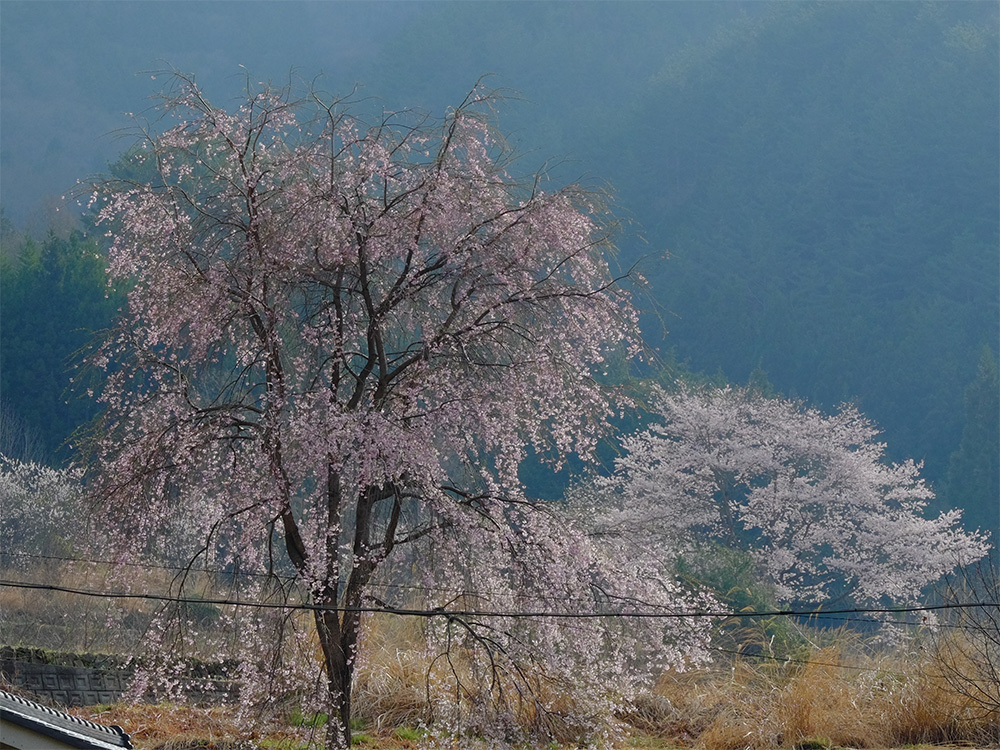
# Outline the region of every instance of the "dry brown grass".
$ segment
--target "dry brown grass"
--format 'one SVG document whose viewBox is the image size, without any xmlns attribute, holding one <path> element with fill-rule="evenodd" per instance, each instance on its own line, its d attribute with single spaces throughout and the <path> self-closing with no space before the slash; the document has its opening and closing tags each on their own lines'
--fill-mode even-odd
<svg viewBox="0 0 1000 750">
<path fill-rule="evenodd" d="M 403 726 L 416 726 L 430 717 L 430 707 L 427 694 L 426 679 L 429 663 L 419 622 L 416 618 L 403 618 L 381 615 L 368 618 L 361 646 L 361 656 L 356 672 L 352 701 L 353 714 L 378 732 Z"/>
<path fill-rule="evenodd" d="M 152 617 L 164 605 L 160 602 L 141 598 L 104 598 L 87 594 L 106 592 L 140 593 L 178 591 L 175 571 L 158 568 L 129 567 L 127 576 L 112 573 L 111 567 L 102 563 L 78 562 L 71 564 L 49 561 L 40 565 L 0 571 L 0 576 L 8 580 L 53 587 L 39 589 L 8 587 L 0 588 L 0 641 L 5 645 L 21 645 L 68 652 L 104 652 L 129 651 L 142 636 Z M 212 581 L 196 572 L 187 578 L 184 595 L 212 595 Z"/>
<path fill-rule="evenodd" d="M 841 641 L 815 651 L 800 662 L 778 663 L 739 659 L 724 669 L 685 675 L 669 674 L 662 678 L 653 692 L 663 703 L 659 712 L 659 722 L 647 721 L 640 728 L 676 742 L 710 750 L 739 750 L 759 748 L 815 746 L 866 748 L 882 748 L 921 743 L 968 743 L 975 747 L 995 746 L 1000 740 L 1000 715 L 976 711 L 977 706 L 938 676 L 933 660 L 922 653 L 872 653 L 858 646 L 856 638 L 844 637 Z"/>
<path fill-rule="evenodd" d="M 120 725 L 129 733 L 136 750 L 318 750 L 322 747 L 323 729 L 306 726 L 296 726 L 277 723 L 264 730 L 249 731 L 236 723 L 232 711 L 221 707 L 213 708 L 157 704 L 117 705 L 69 709 L 74 715 L 108 725 Z M 369 729 L 356 733 L 356 747 L 372 750 L 414 750 L 419 746 L 409 732 L 400 732 L 397 727 L 386 727 L 381 730 Z"/>
<path fill-rule="evenodd" d="M 936 746 L 997 747 L 1000 740 L 998 717 L 971 713 L 969 702 L 933 670 L 933 662 L 919 652 L 869 653 L 856 639 L 846 636 L 831 645 L 816 649 L 802 664 L 739 659 L 725 667 L 664 675 L 628 721 L 637 729 L 632 739 L 616 747 L 676 748 L 693 747 L 708 750 L 739 750 L 763 748 L 893 748 L 931 742 Z M 425 656 L 416 625 L 387 620 L 370 630 L 355 692 L 357 716 L 366 722 L 360 747 L 405 750 L 417 746 L 413 738 L 396 735 L 397 727 L 413 727 L 426 716 Z M 139 750 L 186 750 L 194 742 L 219 750 L 253 747 L 299 750 L 316 746 L 323 732 L 304 726 L 272 725 L 265 731 L 250 732 L 237 726 L 228 711 L 175 706 L 117 706 L 90 713 L 80 709 L 79 715 L 123 726 L 132 734 Z"/>
<path fill-rule="evenodd" d="M 166 744 L 180 745 L 201 742 L 203 746 L 216 746 L 245 739 L 232 720 L 231 711 L 224 708 L 199 708 L 188 706 L 173 705 L 125 704 L 121 703 L 109 706 L 69 709 L 75 715 L 107 725 L 117 725 L 123 727 L 139 750 L 146 748 L 163 748 Z"/>
<path fill-rule="evenodd" d="M 713 669 L 665 674 L 628 717 L 605 717 L 608 723 L 624 718 L 649 747 L 685 746 L 716 750 L 754 750 L 758 748 L 809 746 L 882 748 L 923 743 L 963 743 L 967 746 L 1000 746 L 1000 685 L 996 684 L 997 632 L 970 629 L 967 622 L 963 628 L 946 629 L 902 650 L 877 649 L 849 632 L 823 635 L 819 645 L 787 661 L 744 658 L 718 663 Z M 434 721 L 434 710 L 454 675 L 443 674 L 435 687 L 434 670 L 457 668 L 468 684 L 470 702 L 495 700 L 483 686 L 476 687 L 473 668 L 457 654 L 451 665 L 440 659 L 435 666 L 425 647 L 421 620 L 383 615 L 369 617 L 357 670 L 353 703 L 354 715 L 364 723 L 369 747 L 410 748 L 415 742 L 395 736 L 396 729 Z M 130 638 L 135 639 L 154 605 L 140 600 L 113 603 L 67 593 L 0 588 L 0 640 L 8 644 L 81 651 L 114 651 Z M 179 750 L 196 740 L 222 750 L 239 741 L 286 750 L 298 750 L 318 741 L 321 730 L 282 723 L 280 710 L 266 731 L 237 727 L 231 711 L 177 706 L 116 706 L 80 715 L 125 727 L 142 750 Z M 559 718 L 573 713 L 572 706 L 561 702 L 559 686 L 534 675 L 533 695 L 521 695 L 504 684 L 507 720 L 524 728 L 541 728 L 560 739 L 568 739 L 580 728 Z M 33 571 L 38 581 L 72 588 L 99 589 L 109 584 L 104 569 L 79 566 Z M 144 580 L 150 591 L 166 590 L 169 574 L 153 571 Z M 123 626 L 114 634 L 106 625 L 111 615 Z M 296 704 L 295 694 L 280 709 Z"/>
<path fill-rule="evenodd" d="M 456 647 L 447 655 L 429 653 L 422 628 L 425 623 L 419 619 L 374 615 L 367 619 L 352 695 L 352 714 L 378 734 L 394 728 L 440 723 L 444 717 L 454 718 L 456 691 L 460 693 L 462 726 L 474 734 L 499 720 L 505 727 L 555 736 L 572 734 L 579 737 L 579 729 L 559 720 L 562 714 L 572 715 L 559 694 L 540 672 L 514 676 L 499 657 L 494 670 L 478 658 L 469 645 Z"/>
<path fill-rule="evenodd" d="M 0 606 L 3 616 L 0 620 L 0 640 L 5 645 L 23 645 L 61 651 L 92 652 L 110 652 L 116 648 L 115 637 L 121 632 L 107 628 L 109 619 L 114 618 L 124 622 L 129 613 L 116 603 L 62 591 L 39 589 L 5 588 Z M 100 574 L 89 567 L 65 568 L 54 571 L 42 569 L 3 574 L 8 579 L 43 585 L 51 585 L 82 590 L 102 590 L 103 582 Z M 140 622 L 134 617 L 130 617 L 129 624 Z"/>
</svg>

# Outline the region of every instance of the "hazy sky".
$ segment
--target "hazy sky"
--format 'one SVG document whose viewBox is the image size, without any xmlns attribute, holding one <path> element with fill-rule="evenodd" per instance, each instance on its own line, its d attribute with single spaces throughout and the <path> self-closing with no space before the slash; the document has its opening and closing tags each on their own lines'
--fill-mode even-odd
<svg viewBox="0 0 1000 750">
<path fill-rule="evenodd" d="M 586 129 L 596 113 L 634 94 L 668 54 L 700 29 L 709 29 L 735 14 L 754 13 L 767 3 L 697 2 L 498 2 L 277 0 L 211 2 L 191 0 L 1 0 L 0 5 L 0 203 L 16 222 L 45 223 L 36 206 L 46 196 L 61 195 L 79 179 L 103 170 L 126 145 L 112 135 L 130 122 L 123 112 L 141 112 L 164 79 L 151 80 L 152 72 L 171 67 L 196 76 L 212 101 L 223 105 L 238 96 L 246 71 L 256 80 L 286 81 L 291 72 L 308 80 L 322 73 L 327 90 L 342 95 L 361 83 L 365 95 L 384 98 L 390 108 L 421 107 L 435 112 L 460 100 L 482 74 L 498 74 L 497 85 L 517 89 L 530 103 L 528 148 L 556 149 L 548 155 L 565 156 L 553 134 Z"/>
<path fill-rule="evenodd" d="M 210 96 L 222 101 L 239 93 L 241 64 L 257 78 L 282 79 L 295 67 L 307 78 L 322 72 L 345 79 L 347 88 L 384 53 L 383 45 L 395 32 L 427 8 L 418 3 L 346 2 L 136 2 L 69 0 L 4 0 L 0 5 L 0 201 L 15 220 L 25 221 L 43 196 L 62 193 L 79 178 L 103 169 L 123 148 L 112 132 L 129 124 L 123 113 L 141 111 L 158 87 L 150 72 L 170 67 L 196 74 Z"/>
</svg>

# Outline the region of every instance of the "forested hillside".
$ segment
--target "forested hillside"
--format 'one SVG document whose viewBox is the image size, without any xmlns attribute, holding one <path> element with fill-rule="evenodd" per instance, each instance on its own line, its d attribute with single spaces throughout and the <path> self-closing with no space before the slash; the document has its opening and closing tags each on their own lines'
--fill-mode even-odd
<svg viewBox="0 0 1000 750">
<path fill-rule="evenodd" d="M 733 24 L 711 42 L 667 61 L 633 111 L 622 169 L 607 165 L 626 205 L 636 211 L 651 238 L 671 251 L 672 261 L 650 269 L 662 307 L 672 312 L 670 341 L 703 370 L 719 368 L 740 380 L 761 364 L 779 388 L 828 403 L 859 398 L 913 454 L 931 455 L 956 442 L 959 430 L 954 407 L 974 373 L 980 346 L 997 340 L 997 78 L 994 10 L 985 4 L 851 4 L 803 5 L 776 6 L 764 17 Z"/>
<path fill-rule="evenodd" d="M 1000 333 L 998 21 L 994 3 L 540 3 L 513 14 L 505 3 L 417 5 L 378 36 L 378 47 L 336 48 L 336 70 L 321 85 L 347 95 L 355 81 L 362 85 L 357 94 L 376 110 L 414 107 L 436 111 L 460 99 L 479 76 L 521 92 L 525 101 L 510 100 L 499 110 L 502 128 L 524 152 L 524 172 L 554 155 L 549 171 L 555 185 L 575 180 L 612 187 L 625 228 L 617 238 L 625 264 L 638 260 L 650 283 L 643 328 L 650 344 L 696 371 L 744 383 L 753 371 L 763 371 L 777 390 L 829 409 L 850 400 L 882 427 L 891 457 L 923 459 L 943 505 L 968 507 L 973 525 L 997 528 L 996 410 L 982 361 L 994 362 Z M 25 252 L 7 236 L 4 255 L 23 259 L 4 268 L 2 397 L 54 450 L 88 410 L 63 405 L 67 358 L 109 315 L 89 239 L 41 238 Z M 208 75 L 223 80 L 218 66 L 231 59 L 234 74 L 245 55 L 222 46 Z M 281 65 L 282 75 L 322 46 L 304 42 Z M 275 20 L 263 13 L 247 20 L 247 33 L 258 34 Z M 279 55 L 270 47 L 261 65 L 274 65 Z M 307 18 L 318 28 L 322 14 L 314 7 Z M 970 478 L 969 463 L 991 463 Z M 159 19 L 164 26 L 180 21 L 171 12 Z M 54 44 L 56 59 L 70 50 Z"/>
<path fill-rule="evenodd" d="M 64 238 L 51 234 L 40 242 L 16 236 L 8 224 L 4 241 L 10 251 L 0 258 L 0 315 L 3 319 L 0 340 L 0 395 L 2 402 L 0 453 L 10 457 L 50 463 L 66 461 L 70 453 L 66 443 L 74 431 L 98 414 L 97 404 L 86 397 L 86 387 L 78 377 L 77 388 L 72 387 L 80 350 L 92 342 L 101 330 L 108 327 L 121 301 L 106 288 L 104 256 L 100 244 L 76 230 Z"/>
<path fill-rule="evenodd" d="M 983 345 L 998 341 L 998 83 L 996 6 L 980 3 L 792 4 L 770 5 L 767 13 L 728 24 L 709 41 L 668 57 L 635 100 L 616 133 L 607 133 L 599 150 L 617 155 L 602 167 L 620 191 L 620 201 L 637 215 L 654 249 L 667 248 L 672 260 L 646 266 L 670 334 L 662 339 L 697 369 L 723 372 L 740 383 L 761 366 L 778 389 L 830 406 L 851 399 L 884 426 L 891 453 L 926 459 L 928 476 L 942 484 L 963 428 L 962 391 L 974 380 Z M 991 507 L 976 508 L 975 521 L 997 524 L 996 494 Z M 655 341 L 657 328 L 649 324 L 646 335 Z M 957 492 L 948 501 L 965 505 Z"/>
<path fill-rule="evenodd" d="M 986 506 L 946 487 L 950 456 L 959 446 L 965 421 L 962 395 L 974 380 L 983 349 L 1000 341 L 999 74 L 997 6 L 987 3 L 740 3 L 588 4 L 573 10 L 543 3 L 531 19 L 500 8 L 448 8 L 418 19 L 397 40 L 400 57 L 426 63 L 404 71 L 387 59 L 372 77 L 388 82 L 378 93 L 390 102 L 444 102 L 459 91 L 453 69 L 504 73 L 496 82 L 523 91 L 527 102 L 501 114 L 520 143 L 543 154 L 564 156 L 550 165 L 553 178 L 610 185 L 627 225 L 620 242 L 624 263 L 639 261 L 652 286 L 643 328 L 648 342 L 694 369 L 744 383 L 756 369 L 764 371 L 776 389 L 828 408 L 852 401 L 883 427 L 891 456 L 922 459 L 944 506 L 970 507 L 970 522 L 996 529 L 1000 516 L 995 494 Z M 448 45 L 447 39 L 476 40 L 475 44 Z"/>
</svg>

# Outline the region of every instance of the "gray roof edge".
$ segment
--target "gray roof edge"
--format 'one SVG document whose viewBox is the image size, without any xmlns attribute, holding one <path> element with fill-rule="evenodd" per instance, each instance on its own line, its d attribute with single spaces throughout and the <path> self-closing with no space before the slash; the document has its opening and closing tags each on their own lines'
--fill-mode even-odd
<svg viewBox="0 0 1000 750">
<path fill-rule="evenodd" d="M 59 738 L 76 747 L 104 750 L 129 750 L 133 748 L 130 737 L 121 727 L 104 725 L 76 717 L 0 690 L 0 712 L 5 720 L 55 738 Z"/>
</svg>

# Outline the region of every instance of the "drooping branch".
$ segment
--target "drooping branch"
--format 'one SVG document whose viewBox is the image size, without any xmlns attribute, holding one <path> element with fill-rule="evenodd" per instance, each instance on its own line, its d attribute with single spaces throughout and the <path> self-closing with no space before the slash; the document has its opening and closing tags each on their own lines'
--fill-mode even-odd
<svg viewBox="0 0 1000 750">
<path fill-rule="evenodd" d="M 211 106 L 189 78 L 181 78 L 164 107 L 181 121 L 161 134 L 145 132 L 159 172 L 153 185 L 113 183 L 102 186 L 100 220 L 114 225 L 111 274 L 134 288 L 121 341 L 105 350 L 109 436 L 99 447 L 103 479 L 93 485 L 106 498 L 124 498 L 123 517 L 144 506 L 157 511 L 132 520 L 153 539 L 169 520 L 186 513 L 194 534 L 205 533 L 197 553 L 272 571 L 277 532 L 298 583 L 317 607 L 313 618 L 324 661 L 331 747 L 349 747 L 351 682 L 362 627 L 361 606 L 376 596 L 381 574 L 434 577 L 430 591 L 451 588 L 487 602 L 541 601 L 553 591 L 591 601 L 595 575 L 616 596 L 650 589 L 650 568 L 621 568 L 552 510 L 526 497 L 517 470 L 529 449 L 559 464 L 573 451 L 589 458 L 618 397 L 593 377 L 611 351 L 635 352 L 639 343 L 635 312 L 609 272 L 606 216 L 600 199 L 571 188 L 545 193 L 540 178 L 516 179 L 506 172 L 510 154 L 489 125 L 490 95 L 477 89 L 434 130 L 428 119 L 389 114 L 367 124 L 311 90 L 299 103 L 289 89 L 253 91 L 233 114 Z M 522 695 L 530 664 L 543 664 L 588 705 L 607 705 L 610 696 L 581 677 L 607 657 L 616 685 L 636 684 L 641 676 L 629 669 L 625 641 L 616 646 L 595 624 L 582 647 L 576 630 L 467 620 L 485 659 L 497 658 L 490 687 Z M 650 643 L 684 642 L 673 625 L 662 625 Z M 679 663 L 690 649 L 679 645 L 661 655 L 664 663 Z M 414 567 L 408 555 L 428 555 L 436 564 Z M 248 649 L 243 658 L 273 667 L 263 656 Z M 655 590 L 668 600 L 682 595 L 668 585 Z"/>
</svg>

